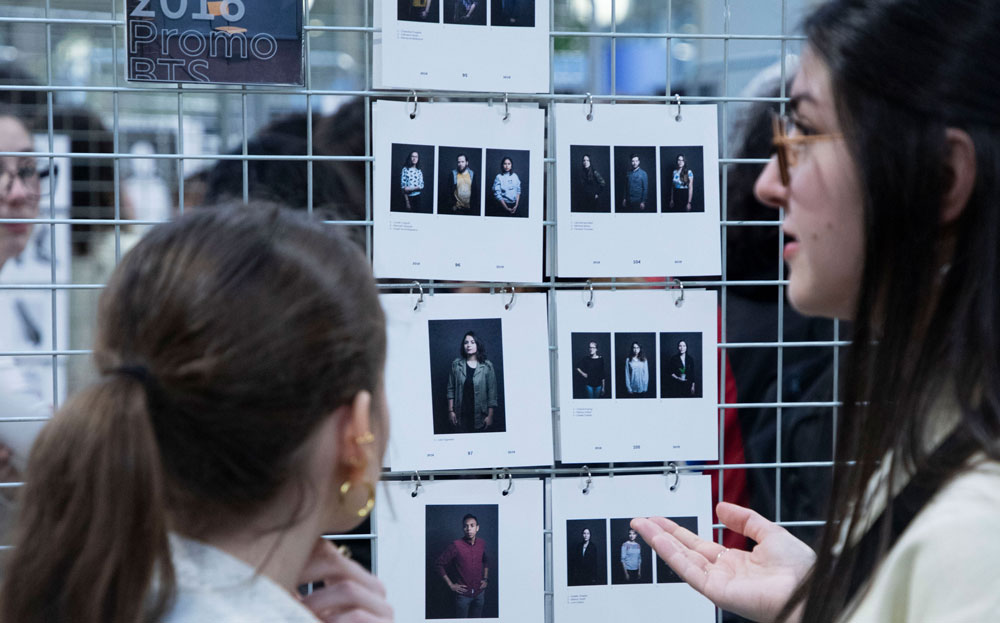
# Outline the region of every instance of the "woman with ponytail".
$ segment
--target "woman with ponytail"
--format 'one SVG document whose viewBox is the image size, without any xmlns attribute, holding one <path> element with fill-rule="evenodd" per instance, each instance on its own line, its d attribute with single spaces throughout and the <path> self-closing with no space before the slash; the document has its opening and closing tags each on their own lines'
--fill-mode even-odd
<svg viewBox="0 0 1000 623">
<path fill-rule="evenodd" d="M 29 459 L 13 548 L 0 594 L 0 619 L 4 622 L 134 623 L 138 621 L 340 621 L 390 621 L 392 616 L 380 583 L 319 538 L 324 531 L 349 531 L 371 511 L 388 430 L 382 381 L 385 351 L 384 319 L 368 265 L 361 252 L 334 230 L 275 208 L 203 210 L 153 229 L 122 261 L 102 294 L 94 356 L 102 378 L 72 397 L 41 432 Z M 295 587 L 322 579 L 328 586 L 300 601 Z"/>
<path fill-rule="evenodd" d="M 830 508 L 815 553 L 783 529 L 748 509 L 720 503 L 717 515 L 727 526 L 757 542 L 751 552 L 724 549 L 662 518 L 633 520 L 633 525 L 684 580 L 722 607 L 758 621 L 849 622 L 1000 621 L 1000 577 L 994 568 L 1000 555 L 1000 313 L 1000 109 L 1000 13 L 990 0 L 833 0 L 820 5 L 804 23 L 808 42 L 789 94 L 789 117 L 774 119 L 774 155 L 755 184 L 759 200 L 784 211 L 784 256 L 789 268 L 788 299 L 801 312 L 853 321 L 853 341 L 846 358 Z"/>
</svg>

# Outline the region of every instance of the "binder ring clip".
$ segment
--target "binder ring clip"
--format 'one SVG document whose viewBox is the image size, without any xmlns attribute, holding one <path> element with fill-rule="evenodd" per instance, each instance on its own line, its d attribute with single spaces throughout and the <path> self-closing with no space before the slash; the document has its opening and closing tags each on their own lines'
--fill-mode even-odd
<svg viewBox="0 0 1000 623">
<path fill-rule="evenodd" d="M 407 98 L 407 103 L 409 103 L 412 96 L 412 103 L 413 107 L 409 114 L 409 117 L 411 120 L 416 118 L 417 112 L 417 94 L 415 90 L 412 90 L 410 94 Z"/>
<path fill-rule="evenodd" d="M 669 487 L 669 491 L 675 491 L 679 484 L 679 470 L 677 464 L 673 462 L 669 462 L 667 466 L 668 468 L 666 475 L 668 476 L 673 475 L 673 483 Z"/>
<path fill-rule="evenodd" d="M 587 286 L 589 290 L 589 299 L 586 305 L 589 308 L 593 308 L 594 304 L 594 290 L 592 280 L 587 279 Z"/>
<path fill-rule="evenodd" d="M 675 94 L 674 99 L 675 97 L 675 101 L 677 108 L 677 112 L 675 118 L 674 118 L 676 122 L 680 122 L 682 120 L 681 109 L 681 98 L 679 94 Z"/>
<path fill-rule="evenodd" d="M 414 281 L 412 286 L 410 287 L 409 292 L 411 295 L 413 292 L 413 286 L 417 287 L 419 290 L 419 295 L 417 300 L 414 306 L 413 311 L 417 311 L 420 305 L 420 304 L 424 302 L 424 295 L 422 287 L 419 281 Z"/>
<path fill-rule="evenodd" d="M 684 293 L 683 284 L 680 280 L 675 278 L 672 281 L 669 287 L 671 289 L 677 288 L 680 292 L 680 296 L 674 300 L 674 303 L 677 308 L 683 306 L 684 300 Z"/>
<path fill-rule="evenodd" d="M 509 469 L 504 468 L 503 472 L 499 475 L 500 479 L 506 478 L 508 482 L 506 488 L 502 491 L 502 495 L 506 497 L 510 494 L 512 488 L 513 482 L 512 475 Z"/>
<path fill-rule="evenodd" d="M 585 102 L 588 106 L 588 111 L 586 116 L 587 121 L 592 121 L 594 116 L 593 113 L 593 99 L 592 94 L 588 92 L 586 95 L 586 102 Z"/>
<path fill-rule="evenodd" d="M 592 485 L 592 475 L 590 470 L 588 466 L 584 464 L 583 469 L 586 475 L 586 483 L 584 488 L 581 492 L 585 495 L 589 494 L 590 489 Z"/>
<path fill-rule="evenodd" d="M 421 478 L 418 471 L 415 471 L 413 476 L 411 476 L 411 480 L 414 484 L 414 488 L 411 492 L 411 497 L 414 498 L 418 496 L 421 486 L 422 488 Z"/>
<path fill-rule="evenodd" d="M 510 283 L 510 299 L 506 302 L 504 306 L 505 310 L 510 310 L 513 306 L 516 294 L 514 285 Z"/>
<path fill-rule="evenodd" d="M 507 121 L 510 117 L 509 104 L 508 97 L 508 93 L 504 92 L 504 114 L 502 120 Z"/>
</svg>

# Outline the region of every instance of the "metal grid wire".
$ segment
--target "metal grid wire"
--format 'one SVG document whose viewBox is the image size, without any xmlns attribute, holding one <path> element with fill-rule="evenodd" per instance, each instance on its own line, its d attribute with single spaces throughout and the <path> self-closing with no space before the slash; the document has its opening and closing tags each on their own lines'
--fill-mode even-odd
<svg viewBox="0 0 1000 623">
<path fill-rule="evenodd" d="M 43 93 L 44 118 L 39 127 L 44 146 L 32 155 L 52 161 L 73 157 L 113 163 L 114 216 L 79 218 L 56 210 L 56 181 L 49 177 L 49 198 L 43 198 L 36 229 L 48 228 L 48 254 L 57 259 L 70 248 L 57 246 L 58 228 L 102 225 L 112 232 L 115 262 L 123 253 L 123 231 L 144 229 L 163 219 L 140 215 L 126 218 L 123 184 L 141 162 L 154 169 L 168 188 L 173 210 L 184 213 L 190 175 L 221 159 L 242 161 L 242 196 L 249 200 L 248 166 L 254 160 L 306 162 L 307 210 L 313 212 L 314 164 L 322 161 L 364 163 L 364 218 L 330 223 L 363 228 L 366 250 L 371 258 L 372 230 L 371 102 L 378 98 L 406 98 L 407 92 L 372 89 L 373 0 L 305 2 L 305 88 L 145 85 L 124 82 L 124 1 L 6 0 L 0 3 L 0 60 L 17 60 L 41 71 L 38 82 L 0 84 L 0 96 Z M 678 93 L 682 103 L 717 103 L 720 109 L 721 235 L 742 227 L 774 228 L 779 220 L 729 220 L 727 183 L 732 167 L 760 165 L 766 158 L 731 158 L 730 121 L 754 102 L 772 102 L 784 110 L 786 58 L 801 47 L 801 37 L 789 34 L 805 0 L 670 0 L 658 3 L 618 0 L 553 0 L 550 6 L 550 92 L 540 95 L 509 94 L 510 101 L 537 102 L 549 115 L 553 102 L 581 102 L 588 92 L 597 103 L 658 102 L 672 106 Z M 785 526 L 817 526 L 819 517 L 788 522 L 782 518 L 782 471 L 831 467 L 831 461 L 786 461 L 782 446 L 783 414 L 789 408 L 827 409 L 835 432 L 837 412 L 837 364 L 843 341 L 836 321 L 829 339 L 785 341 L 783 239 L 779 229 L 778 248 L 773 249 L 777 279 L 729 280 L 726 244 L 722 244 L 722 277 L 683 280 L 684 287 L 710 287 L 719 290 L 721 322 L 718 349 L 722 355 L 741 349 L 773 349 L 776 354 L 776 400 L 761 402 L 719 400 L 720 462 L 708 465 L 679 465 L 681 472 L 774 470 L 774 519 Z M 0 358 L 49 363 L 51 395 L 56 405 L 73 388 L 58 371 L 68 363 L 89 357 L 87 345 L 71 347 L 57 318 L 72 312 L 61 293 L 85 293 L 90 315 L 103 279 L 60 278 L 53 260 L 48 281 L 32 283 L 0 283 L 0 296 L 43 292 L 51 321 L 48 339 L 31 350 L 0 344 Z M 740 409 L 774 408 L 776 433 L 773 462 L 726 464 L 724 458 L 726 413 Z M 364 99 L 364 154 L 321 155 L 314 152 L 313 115 L 347 98 Z M 769 341 L 727 341 L 727 322 L 732 291 L 751 286 L 774 287 L 777 334 Z M 804 402 L 783 400 L 785 352 L 798 348 L 825 349 L 834 361 L 829 400 Z M 66 100 L 100 111 L 108 123 L 114 146 L 110 151 L 77 151 L 57 147 L 56 109 Z M 300 156 L 247 155 L 252 135 L 268 118 L 295 111 L 306 113 L 306 152 Z M 424 478 L 459 476 L 489 478 L 505 476 L 551 479 L 582 474 L 581 467 L 558 464 L 539 468 L 454 470 L 420 474 Z M 555 214 L 555 139 L 550 131 L 546 144 L 545 225 L 549 265 L 553 265 Z M 539 283 L 425 282 L 426 289 L 461 287 L 535 289 L 585 289 L 591 282 L 559 280 L 552 274 Z M 735 93 L 755 70 L 779 62 L 782 87 L 777 98 Z M 553 586 L 551 490 L 546 486 L 545 527 L 546 620 L 551 622 Z M 503 101 L 504 93 L 420 91 L 420 100 Z M 663 472 L 663 464 L 592 465 L 593 475 Z M 559 415 L 555 343 L 556 320 L 551 310 L 549 319 L 554 423 Z M 661 68 L 659 89 L 651 89 L 625 70 L 635 65 Z M 662 288 L 665 284 L 609 279 L 592 284 L 596 288 Z M 154 151 L 139 153 L 125 143 L 137 130 L 153 137 Z M 561 79 L 565 59 L 587 61 L 580 81 Z M 337 540 L 370 542 L 373 562 L 377 544 L 373 529 L 356 534 L 328 536 Z M 65 68 L 67 62 L 91 63 L 101 68 L 81 78 Z M 198 132 L 216 139 L 214 144 L 186 145 Z M 727 387 L 727 366 L 719 365 L 719 388 Z M 410 479 L 414 473 L 392 473 L 385 479 Z M 724 497 L 723 478 L 718 478 L 717 500 Z M 157 142 L 161 134 L 173 135 L 166 147 Z M 401 285 L 386 281 L 378 286 L 388 291 Z M 218 120 L 213 127 L 205 126 L 205 117 Z M 722 539 L 722 525 L 716 525 L 716 538 Z M 662 26 L 660 31 L 648 32 L 650 24 Z M 16 219 L 0 219 L 0 223 L 24 222 Z"/>
</svg>

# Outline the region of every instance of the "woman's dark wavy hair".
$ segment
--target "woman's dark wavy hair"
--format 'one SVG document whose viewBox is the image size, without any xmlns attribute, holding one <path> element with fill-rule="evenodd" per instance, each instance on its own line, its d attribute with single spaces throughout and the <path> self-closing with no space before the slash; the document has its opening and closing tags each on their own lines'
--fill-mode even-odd
<svg viewBox="0 0 1000 623">
<path fill-rule="evenodd" d="M 641 344 L 637 342 L 633 341 L 630 346 L 637 346 L 639 347 L 639 353 L 634 356 L 640 361 L 646 361 L 646 357 L 643 352 Z M 625 360 L 629 360 L 633 358 L 633 356 L 630 352 Z"/>
<path fill-rule="evenodd" d="M 478 362 L 487 362 L 487 351 L 484 343 L 479 338 L 474 331 L 468 331 L 463 334 L 459 349 L 459 357 L 463 360 L 467 359 L 464 348 L 464 342 L 466 337 L 471 336 L 475 341 L 477 347 L 476 358 Z"/>
<path fill-rule="evenodd" d="M 503 170 L 503 164 L 506 160 L 511 162 L 511 170 L 508 174 L 513 174 L 513 161 L 511 157 L 505 155 L 500 161 L 499 166 L 499 170 L 500 174 L 508 173 Z"/>
<path fill-rule="evenodd" d="M 946 466 L 929 464 L 925 437 L 932 427 L 933 405 L 940 394 L 955 398 L 960 412 L 959 430 L 990 458 L 1000 459 L 1000 261 L 1000 118 L 997 114 L 1000 85 L 1000 13 L 990 0 L 834 0 L 819 7 L 804 23 L 810 50 L 829 70 L 838 117 L 861 182 L 864 219 L 864 267 L 854 321 L 853 345 L 848 352 L 831 505 L 814 570 L 788 603 L 784 615 L 803 603 L 803 622 L 835 621 L 850 604 L 849 579 L 859 563 L 859 548 L 848 545 L 838 554 L 833 552 L 841 534 L 856 534 L 872 500 L 865 499 L 865 487 L 887 452 L 893 452 L 888 483 L 900 469 L 921 470 L 939 486 L 963 468 L 957 460 Z M 949 155 L 946 128 L 965 130 L 974 143 L 977 170 L 973 191 L 961 215 L 952 223 L 942 223 L 943 195 L 951 180 L 943 164 Z M 892 506 L 888 507 L 875 559 L 882 560 L 888 548 Z"/>
<path fill-rule="evenodd" d="M 405 157 L 401 167 L 405 168 L 409 168 L 412 166 L 418 169 L 418 170 L 422 169 L 421 164 L 419 151 L 415 150 L 410 150 Z M 415 152 L 418 156 L 418 159 L 416 163 L 411 165 L 411 157 Z"/>
<path fill-rule="evenodd" d="M 309 508 L 314 495 L 305 479 L 302 447 L 324 420 L 364 389 L 378 396 L 385 356 L 385 321 L 366 258 L 339 230 L 308 221 L 307 215 L 265 207 L 242 207 L 197 211 L 151 230 L 120 262 L 101 297 L 94 360 L 103 377 L 69 399 L 38 436 L 29 459 L 14 544 L 0 592 L 0 621 L 24 623 L 130 623 L 159 620 L 173 594 L 175 579 L 168 542 L 168 529 L 196 539 L 240 525 L 287 489 L 299 494 L 274 532 L 294 525 Z"/>
<path fill-rule="evenodd" d="M 682 179 L 685 178 L 690 170 L 690 168 L 687 163 L 687 158 L 680 152 L 675 158 L 675 166 L 677 158 L 684 158 L 684 164 L 680 171 L 680 176 Z"/>
</svg>

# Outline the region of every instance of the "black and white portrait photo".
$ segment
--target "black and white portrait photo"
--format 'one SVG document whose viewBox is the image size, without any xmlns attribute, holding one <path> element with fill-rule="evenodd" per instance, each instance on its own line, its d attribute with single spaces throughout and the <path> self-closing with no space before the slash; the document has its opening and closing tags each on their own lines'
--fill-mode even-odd
<svg viewBox="0 0 1000 623">
<path fill-rule="evenodd" d="M 631 518 L 611 518 L 610 523 L 610 532 L 611 576 L 612 584 L 651 584 L 653 580 L 652 575 L 652 561 L 653 555 L 650 546 L 630 526 Z"/>
<path fill-rule="evenodd" d="M 615 346 L 616 398 L 656 398 L 656 333 L 616 333 L 614 337 Z"/>
<path fill-rule="evenodd" d="M 677 147 L 660 147 L 660 161 L 662 185 L 662 212 L 704 212 L 704 171 L 702 146 L 681 146 Z"/>
<path fill-rule="evenodd" d="M 571 336 L 573 392 L 573 399 L 610 399 L 612 386 L 611 375 L 611 338 L 610 333 L 579 333 L 573 332 Z"/>
<path fill-rule="evenodd" d="M 529 214 L 529 191 L 530 178 L 529 174 L 530 152 L 526 150 L 487 149 L 484 171 L 484 177 L 487 184 L 485 214 L 489 216 L 511 218 L 527 218 Z"/>
<path fill-rule="evenodd" d="M 482 169 L 482 150 L 477 147 L 440 147 L 439 154 L 438 214 L 476 216 L 481 216 L 480 199 L 482 193 L 484 173 Z"/>
<path fill-rule="evenodd" d="M 571 188 L 570 197 L 570 212 L 591 213 L 611 213 L 610 164 L 610 146 L 570 145 Z"/>
<path fill-rule="evenodd" d="M 491 21 L 491 26 L 526 27 L 533 27 L 535 23 L 535 0 L 492 0 Z"/>
<path fill-rule="evenodd" d="M 392 167 L 390 203 L 390 210 L 394 212 L 429 214 L 433 212 L 433 191 L 434 147 L 430 145 L 394 144 L 392 146 Z"/>
<path fill-rule="evenodd" d="M 581 586 L 604 585 L 608 584 L 607 573 L 607 545 L 606 541 L 607 519 L 576 519 L 566 521 L 567 586 Z"/>
<path fill-rule="evenodd" d="M 683 583 L 684 581 L 661 559 L 657 556 L 656 558 L 657 584 L 670 583 Z M 683 516 L 681 517 L 667 517 L 677 524 L 695 534 L 698 534 L 698 521 L 696 516 Z"/>
<path fill-rule="evenodd" d="M 469 25 L 486 25 L 486 0 L 441 0 L 444 4 L 444 21 L 446 24 Z"/>
<path fill-rule="evenodd" d="M 439 23 L 440 21 L 438 0 L 397 0 L 398 5 L 397 10 L 397 19 L 401 21 L 424 22 Z"/>
<path fill-rule="evenodd" d="M 702 351 L 702 334 L 694 332 L 667 332 L 660 334 L 660 346 L 663 394 L 663 398 L 699 398 L 703 396 L 702 379 L 702 363 L 699 359 Z"/>
<path fill-rule="evenodd" d="M 626 213 L 657 213 L 656 166 L 656 147 L 638 147 L 616 146 L 614 150 L 615 182 L 615 212 Z"/>
<path fill-rule="evenodd" d="M 499 617 L 498 588 L 499 530 L 497 505 L 470 504 L 466 505 L 426 505 L 425 510 L 426 542 L 426 584 L 425 619 L 460 619 L 495 618 Z"/>
<path fill-rule="evenodd" d="M 434 435 L 446 435 L 468 433 L 505 432 L 506 428 L 503 406 L 504 402 L 502 330 L 500 318 L 490 319 L 446 320 L 428 320 L 428 329 L 432 390 Z"/>
</svg>

